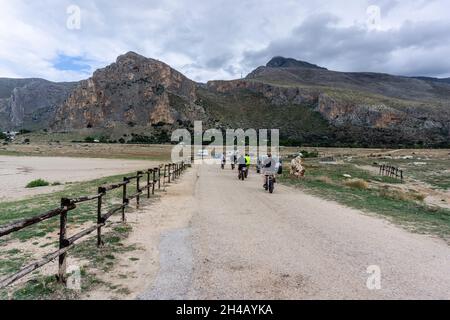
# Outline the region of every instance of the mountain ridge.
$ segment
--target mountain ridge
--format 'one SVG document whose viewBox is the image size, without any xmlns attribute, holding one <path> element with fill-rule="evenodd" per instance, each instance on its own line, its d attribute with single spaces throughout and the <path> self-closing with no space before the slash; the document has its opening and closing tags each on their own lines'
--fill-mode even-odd
<svg viewBox="0 0 450 320">
<path fill-rule="evenodd" d="M 284 142 L 294 144 L 377 146 L 448 146 L 450 139 L 450 83 L 432 78 L 395 76 L 386 74 L 339 72 L 329 70 L 316 65 L 290 58 L 274 57 L 264 66 L 258 67 L 244 79 L 225 81 L 210 81 L 206 84 L 196 83 L 161 61 L 145 57 L 134 52 L 129 52 L 120 56 L 111 65 L 95 71 L 91 78 L 78 82 L 57 107 L 48 121 L 52 130 L 57 131 L 89 130 L 94 129 L 132 133 L 136 132 L 167 137 L 174 128 L 192 128 L 195 120 L 205 121 L 205 126 L 223 128 L 279 128 Z"/>
<path fill-rule="evenodd" d="M 312 69 L 327 70 L 327 69 L 314 64 L 309 63 L 309 62 L 298 60 L 291 58 L 287 58 L 280 56 L 276 56 L 271 59 L 266 65 L 266 67 L 275 68 L 305 68 Z"/>
</svg>

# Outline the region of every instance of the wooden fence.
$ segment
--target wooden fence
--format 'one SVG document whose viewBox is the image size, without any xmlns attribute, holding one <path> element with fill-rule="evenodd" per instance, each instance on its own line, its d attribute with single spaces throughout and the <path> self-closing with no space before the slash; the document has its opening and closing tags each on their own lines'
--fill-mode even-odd
<svg viewBox="0 0 450 320">
<path fill-rule="evenodd" d="M 123 222 L 126 222 L 126 209 L 130 204 L 130 200 L 136 199 L 136 208 L 140 207 L 141 196 L 146 195 L 148 199 L 155 194 L 155 188 L 161 189 L 161 183 L 165 184 L 177 180 L 187 167 L 185 163 L 178 163 L 176 164 L 168 164 L 144 171 L 139 171 L 135 176 L 129 177 L 124 177 L 122 182 L 105 186 L 99 187 L 97 194 L 74 199 L 62 198 L 60 207 L 37 216 L 17 221 L 11 223 L 0 227 L 0 238 L 41 222 L 59 216 L 60 220 L 59 245 L 59 250 L 47 255 L 40 260 L 25 267 L 16 273 L 0 281 L 0 289 L 8 286 L 39 268 L 58 258 L 58 280 L 61 284 L 66 282 L 66 268 L 67 252 L 81 239 L 97 230 L 97 247 L 103 247 L 102 234 L 102 228 L 106 226 L 106 222 L 115 214 L 121 212 Z M 67 234 L 67 223 L 68 213 L 77 208 L 77 204 L 93 201 L 97 201 L 96 220 L 96 224 L 77 234 L 70 237 Z M 111 191 L 122 188 L 122 204 L 117 206 L 103 213 L 103 201 L 107 193 Z M 136 189 L 131 195 L 128 187 L 131 181 L 136 181 Z M 145 185 L 141 185 L 145 178 Z"/>
<path fill-rule="evenodd" d="M 400 170 L 399 168 L 387 165 L 380 165 L 380 175 L 385 176 L 394 177 L 401 180 L 402 182 L 404 179 L 404 174 L 403 170 Z"/>
</svg>

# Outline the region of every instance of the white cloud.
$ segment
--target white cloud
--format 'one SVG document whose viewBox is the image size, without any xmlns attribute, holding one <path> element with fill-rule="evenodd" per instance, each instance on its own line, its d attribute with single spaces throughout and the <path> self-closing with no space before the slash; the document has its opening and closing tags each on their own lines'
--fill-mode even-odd
<svg viewBox="0 0 450 320">
<path fill-rule="evenodd" d="M 113 62 L 117 56 L 131 50 L 168 63 L 198 81 L 238 78 L 241 73 L 247 73 L 272 56 L 283 54 L 342 70 L 355 69 L 362 70 L 365 66 L 371 71 L 411 74 L 416 71 L 428 75 L 444 75 L 449 73 L 448 65 L 442 64 L 442 71 L 437 64 L 448 57 L 448 38 L 440 27 L 448 21 L 450 15 L 445 1 L 414 0 L 410 1 L 383 0 L 367 1 L 311 1 L 288 0 L 280 2 L 265 0 L 199 0 L 195 1 L 173 0 L 148 1 L 138 0 L 127 2 L 116 0 L 47 0 L 37 1 L 15 0 L 0 0 L 0 76 L 39 77 L 57 81 L 79 80 L 86 77 L 97 68 Z M 91 68 L 90 72 L 66 71 L 55 68 L 54 63 L 59 55 L 82 57 L 89 61 Z M 330 17 L 337 17 L 327 30 L 330 34 L 317 33 L 309 36 L 301 31 L 306 22 L 313 26 L 315 22 L 317 32 L 324 29 L 319 20 L 311 21 L 311 17 L 323 17 L 324 12 Z M 70 30 L 66 28 L 66 8 L 73 3 L 81 8 L 81 30 Z M 366 31 L 367 9 L 371 5 L 378 5 L 381 10 L 380 25 L 375 35 Z M 431 28 L 426 32 L 397 32 L 408 27 L 407 20 L 412 27 L 436 28 L 436 35 Z M 367 53 L 361 46 L 376 48 L 375 53 L 364 57 Z M 392 46 L 379 47 L 384 42 Z M 389 43 L 396 40 L 400 45 Z M 427 42 L 431 48 L 424 47 Z M 329 54 L 325 53 L 330 45 Z M 431 37 L 431 41 L 422 37 Z M 301 47 L 307 44 L 311 47 Z"/>
</svg>

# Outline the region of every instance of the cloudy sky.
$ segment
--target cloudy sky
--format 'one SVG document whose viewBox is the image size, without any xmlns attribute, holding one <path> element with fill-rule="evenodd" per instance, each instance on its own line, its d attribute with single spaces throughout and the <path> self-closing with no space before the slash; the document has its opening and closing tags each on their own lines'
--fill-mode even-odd
<svg viewBox="0 0 450 320">
<path fill-rule="evenodd" d="M 290 0 L 128 0 L 0 0 L 0 77 L 39 77 L 57 81 L 67 81 L 88 78 L 94 70 L 114 62 L 118 55 L 131 51 L 166 62 L 196 81 L 237 78 L 266 63 L 271 57 L 281 55 L 303 60 L 339 71 L 370 71 L 406 75 L 450 77 L 450 0 L 371 0 L 310 1 Z"/>
</svg>

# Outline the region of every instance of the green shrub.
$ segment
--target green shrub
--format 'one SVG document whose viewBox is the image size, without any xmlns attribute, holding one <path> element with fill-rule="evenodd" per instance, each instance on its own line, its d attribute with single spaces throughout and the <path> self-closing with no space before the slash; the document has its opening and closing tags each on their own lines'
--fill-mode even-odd
<svg viewBox="0 0 450 320">
<path fill-rule="evenodd" d="M 26 188 L 32 188 L 48 186 L 50 185 L 50 183 L 42 179 L 36 179 L 38 180 L 31 181 L 31 182 L 27 184 Z"/>
</svg>

